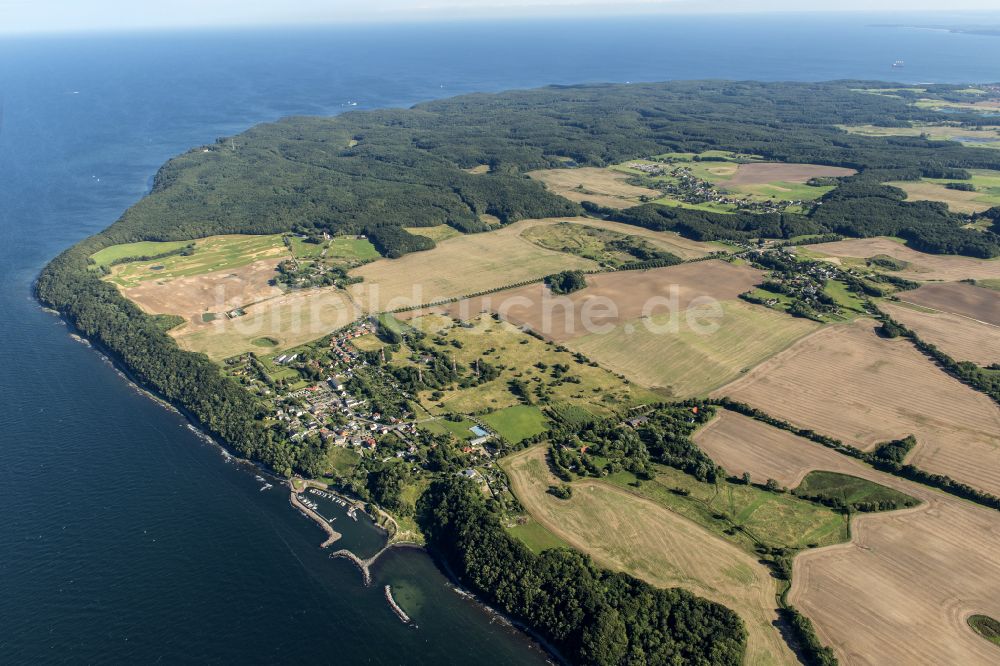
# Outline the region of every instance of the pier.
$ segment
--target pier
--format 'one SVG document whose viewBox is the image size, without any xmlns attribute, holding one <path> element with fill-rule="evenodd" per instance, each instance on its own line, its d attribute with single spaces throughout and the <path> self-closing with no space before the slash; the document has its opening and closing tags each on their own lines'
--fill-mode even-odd
<svg viewBox="0 0 1000 666">
<path fill-rule="evenodd" d="M 411 620 L 409 617 L 395 601 L 392 594 L 391 586 L 387 584 L 384 588 L 385 598 L 390 607 L 400 619 L 403 623 L 410 624 Z"/>
<path fill-rule="evenodd" d="M 326 548 L 335 543 L 340 539 L 342 535 L 333 529 L 327 521 L 319 514 L 301 502 L 297 492 L 293 490 L 290 493 L 290 503 L 297 509 L 312 519 L 321 526 L 329 537 L 321 544 L 321 548 Z"/>
</svg>

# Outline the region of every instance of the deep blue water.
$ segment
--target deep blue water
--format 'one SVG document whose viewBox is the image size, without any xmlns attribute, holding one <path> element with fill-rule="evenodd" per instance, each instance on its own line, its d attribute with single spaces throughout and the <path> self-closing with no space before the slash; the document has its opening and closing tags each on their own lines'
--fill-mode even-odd
<svg viewBox="0 0 1000 666">
<path fill-rule="evenodd" d="M 135 391 L 97 353 L 70 339 L 64 326 L 31 300 L 31 282 L 48 259 L 76 241 L 108 225 L 145 192 L 158 165 L 175 153 L 283 115 L 337 113 L 355 99 L 361 108 L 404 104 L 461 92 L 589 81 L 635 81 L 707 77 L 777 80 L 875 78 L 913 82 L 1000 81 L 1000 38 L 866 27 L 870 23 L 942 23 L 940 17 L 851 17 L 674 18 L 363 28 L 0 39 L 0 425 L 0 662 L 194 662 L 471 663 L 527 663 L 540 660 L 539 650 L 448 589 L 426 555 L 397 551 L 380 564 L 375 587 L 365 589 L 352 566 L 317 549 L 323 533 L 289 506 L 284 492 L 260 490 L 255 478 L 188 431 L 182 419 Z M 382 600 L 381 582 L 391 582 L 420 628 L 403 627 Z M 889 67 L 896 58 L 907 61 L 905 70 Z"/>
</svg>

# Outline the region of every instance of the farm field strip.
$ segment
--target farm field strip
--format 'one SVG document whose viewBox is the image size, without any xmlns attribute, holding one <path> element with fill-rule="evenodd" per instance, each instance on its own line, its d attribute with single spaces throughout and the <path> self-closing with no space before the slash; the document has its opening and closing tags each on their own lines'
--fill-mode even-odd
<svg viewBox="0 0 1000 666">
<path fill-rule="evenodd" d="M 716 320 L 720 328 L 708 334 L 701 334 L 682 321 L 676 332 L 661 333 L 648 329 L 645 321 L 633 321 L 618 325 L 609 333 L 589 335 L 569 340 L 566 344 L 607 368 L 622 375 L 639 384 L 662 390 L 674 399 L 703 394 L 732 380 L 819 327 L 816 323 L 736 300 L 720 301 L 722 317 Z M 667 316 L 652 318 L 648 323 L 668 329 Z"/>
<path fill-rule="evenodd" d="M 944 474 L 993 494 L 1000 494 L 1000 410 L 993 401 L 941 371 L 905 339 L 885 340 L 875 334 L 873 320 L 860 319 L 851 324 L 826 327 L 771 358 L 741 378 L 714 392 L 746 403 L 802 427 L 837 438 L 866 450 L 882 442 L 914 434 L 918 442 L 909 460 L 927 471 Z"/>
<path fill-rule="evenodd" d="M 626 208 L 640 203 L 642 197 L 657 197 L 661 194 L 656 190 L 627 184 L 627 175 L 608 169 L 593 167 L 576 168 L 550 169 L 529 172 L 527 175 L 543 183 L 549 191 L 575 202 L 590 201 L 607 207 L 618 208 Z"/>
<path fill-rule="evenodd" d="M 993 290 L 962 283 L 952 283 L 950 284 L 927 284 L 915 290 L 902 293 L 899 297 L 902 301 L 919 306 L 966 317 L 972 320 L 1000 327 L 1000 292 Z"/>
<path fill-rule="evenodd" d="M 350 286 L 347 291 L 368 313 L 412 306 L 461 296 L 530 280 L 538 280 L 547 275 L 563 270 L 576 269 L 589 270 L 598 267 L 596 262 L 560 252 L 544 249 L 520 237 L 520 233 L 531 221 L 522 221 L 488 233 L 464 235 L 444 240 L 431 250 L 408 254 L 398 259 L 381 259 L 352 270 L 350 275 L 363 278 L 363 282 Z"/>
<path fill-rule="evenodd" d="M 879 308 L 896 320 L 917 333 L 920 338 L 938 347 L 954 359 L 961 361 L 971 361 L 982 366 L 1000 362 L 1000 326 L 984 323 L 965 316 L 944 312 L 928 312 L 902 304 L 886 301 L 879 303 Z"/>
<path fill-rule="evenodd" d="M 313 289 L 296 291 L 278 296 L 258 305 L 246 308 L 246 315 L 232 319 L 222 317 L 201 325 L 181 327 L 170 332 L 181 347 L 188 350 L 202 352 L 217 361 L 249 351 L 262 351 L 255 340 L 270 338 L 275 342 L 269 351 L 278 352 L 298 346 L 319 338 L 353 321 L 359 315 L 343 291 L 334 289 Z"/>
<path fill-rule="evenodd" d="M 562 342 L 592 333 L 595 327 L 607 327 L 647 316 L 655 316 L 671 311 L 682 313 L 706 299 L 721 300 L 734 299 L 762 278 L 762 271 L 717 260 L 706 261 L 637 271 L 609 272 L 586 276 L 588 287 L 564 296 L 551 296 L 547 288 L 539 283 L 448 304 L 436 309 L 456 317 L 471 318 L 484 311 L 498 312 L 502 318 L 520 326 L 525 326 L 551 340 Z"/>
</svg>

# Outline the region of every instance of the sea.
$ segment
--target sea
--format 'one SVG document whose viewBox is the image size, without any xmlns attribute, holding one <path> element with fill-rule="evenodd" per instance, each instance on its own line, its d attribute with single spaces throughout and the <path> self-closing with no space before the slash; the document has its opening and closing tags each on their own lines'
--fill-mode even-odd
<svg viewBox="0 0 1000 666">
<path fill-rule="evenodd" d="M 557 20 L 0 37 L 0 663 L 122 663 L 541 664 L 547 654 L 525 634 L 457 591 L 423 551 L 399 548 L 377 562 L 369 588 L 354 565 L 321 549 L 323 530 L 288 504 L 288 493 L 199 434 L 184 419 L 135 388 L 100 354 L 72 337 L 64 324 L 32 299 L 32 284 L 43 265 L 65 248 L 111 224 L 148 190 L 157 168 L 171 155 L 291 114 L 335 114 L 349 110 L 401 106 L 460 93 L 586 82 L 629 82 L 700 78 L 779 80 L 876 79 L 906 83 L 1000 81 L 1000 38 L 924 29 L 870 27 L 874 24 L 969 24 L 967 16 L 794 15 L 694 16 Z M 369 523 L 352 524 L 339 547 L 376 550 L 380 537 Z M 387 583 L 413 623 L 401 623 L 384 598 Z M 330 507 L 334 527 L 352 519 Z"/>
</svg>

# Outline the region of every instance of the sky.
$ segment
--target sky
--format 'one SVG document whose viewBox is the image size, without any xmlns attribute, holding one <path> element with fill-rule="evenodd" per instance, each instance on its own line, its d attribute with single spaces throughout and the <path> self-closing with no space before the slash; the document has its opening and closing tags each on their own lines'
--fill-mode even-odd
<svg viewBox="0 0 1000 666">
<path fill-rule="evenodd" d="M 825 11 L 912 12 L 941 10 L 941 0 L 532 0 L 0 0 L 0 34 L 178 28 L 183 27 L 236 27 L 254 25 L 293 25 L 297 24 L 426 21 L 485 18 L 578 17 L 593 15 L 626 15 L 659 13 L 769 12 L 780 11 Z M 950 12 L 1000 10 L 999 0 L 951 0 L 945 5 Z"/>
</svg>

